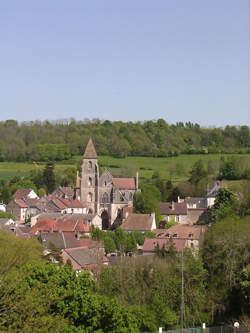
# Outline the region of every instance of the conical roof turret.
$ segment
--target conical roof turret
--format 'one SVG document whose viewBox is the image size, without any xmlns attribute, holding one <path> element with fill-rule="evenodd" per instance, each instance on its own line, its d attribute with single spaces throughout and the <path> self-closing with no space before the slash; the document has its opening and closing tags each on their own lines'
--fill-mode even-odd
<svg viewBox="0 0 250 333">
<path fill-rule="evenodd" d="M 90 137 L 84 153 L 83 158 L 88 159 L 95 159 L 97 158 L 97 154 L 91 137 Z"/>
</svg>

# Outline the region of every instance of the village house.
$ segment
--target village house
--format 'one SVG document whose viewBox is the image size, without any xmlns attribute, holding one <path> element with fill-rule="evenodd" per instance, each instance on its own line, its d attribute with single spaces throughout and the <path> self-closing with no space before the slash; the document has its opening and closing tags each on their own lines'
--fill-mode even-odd
<svg viewBox="0 0 250 333">
<path fill-rule="evenodd" d="M 108 258 L 104 255 L 104 251 L 101 249 L 94 249 L 83 246 L 84 247 L 73 248 L 69 248 L 62 250 L 62 256 L 64 264 L 66 264 L 68 260 L 71 262 L 72 266 L 73 269 L 78 273 L 84 270 L 88 270 L 89 271 L 93 274 L 97 274 L 101 269 L 102 266 L 110 264 L 109 263 Z"/>
<path fill-rule="evenodd" d="M 144 242 L 143 249 L 143 254 L 151 254 L 155 252 L 155 247 L 158 245 L 160 249 L 164 246 L 167 251 L 170 244 L 170 240 L 175 247 L 178 252 L 182 251 L 186 246 L 196 253 L 198 252 L 200 245 L 203 240 L 204 234 L 207 230 L 205 226 L 193 225 L 178 224 L 173 226 L 166 230 L 158 229 L 154 231 L 155 237 L 150 239 L 146 238 Z"/>
<path fill-rule="evenodd" d="M 184 224 L 188 222 L 187 211 L 187 204 L 184 202 L 175 202 L 171 201 L 173 202 L 161 202 L 159 205 L 160 214 L 162 219 L 163 220 L 167 222 L 174 221 L 179 223 Z"/>
<path fill-rule="evenodd" d="M 37 223 L 48 223 L 45 221 L 49 221 L 51 220 L 56 221 L 60 220 L 65 222 L 69 220 L 74 221 L 84 221 L 85 224 L 90 226 L 94 226 L 96 228 L 101 229 L 102 223 L 102 221 L 100 217 L 96 214 L 97 215 L 89 214 L 71 214 L 51 213 L 41 213 L 36 216 L 32 217 L 30 223 L 31 227 L 33 227 L 37 225 Z"/>
<path fill-rule="evenodd" d="M 103 250 L 104 252 L 104 247 L 102 243 L 98 241 L 87 238 L 80 238 L 73 232 L 67 232 L 61 231 L 63 232 L 40 232 L 38 235 L 38 239 L 43 245 L 47 250 L 51 250 L 51 245 L 53 245 L 56 249 L 60 250 L 69 248 L 86 247 L 91 249 L 92 248 L 98 248 Z"/>
<path fill-rule="evenodd" d="M 60 198 L 72 200 L 75 198 L 74 195 L 74 189 L 72 187 L 68 186 L 66 187 L 60 186 L 51 194 L 54 196 Z"/>
<path fill-rule="evenodd" d="M 25 222 L 25 221 L 27 217 L 28 206 L 23 199 L 12 199 L 8 205 L 7 206 L 7 212 L 10 212 L 14 217 L 17 222 Z"/>
<path fill-rule="evenodd" d="M 7 205 L 6 210 L 12 214 L 15 217 L 16 221 L 25 222 L 32 214 L 36 214 L 39 210 L 36 206 L 39 200 L 38 196 L 33 189 L 29 189 L 23 188 L 22 189 L 18 189 L 14 194 L 9 204 Z"/>
<path fill-rule="evenodd" d="M 170 238 L 146 238 L 144 241 L 144 243 L 142 249 L 142 254 L 145 255 L 154 255 L 157 247 L 160 249 L 164 248 L 167 252 L 171 243 L 175 248 L 177 252 L 181 252 L 185 247 L 186 241 L 182 239 L 174 239 L 170 240 Z M 172 240 L 172 244 L 171 242 Z"/>
<path fill-rule="evenodd" d="M 82 204 L 79 200 L 74 200 L 63 198 L 58 197 L 51 195 L 47 197 L 47 204 L 45 204 L 44 208 L 46 212 L 52 212 L 64 214 L 86 214 L 86 206 Z"/>
<path fill-rule="evenodd" d="M 13 199 L 20 199 L 24 200 L 29 199 L 39 199 L 38 195 L 37 195 L 33 189 L 29 188 L 28 189 L 26 188 L 20 188 L 22 189 L 18 189 L 14 194 L 12 198 Z"/>
<path fill-rule="evenodd" d="M 80 216 L 76 218 L 72 217 L 72 215 L 65 215 L 59 217 L 55 219 L 51 218 L 45 218 L 38 220 L 36 224 L 31 228 L 30 233 L 31 234 L 36 235 L 42 232 L 74 232 L 77 237 L 84 235 L 88 236 L 90 232 L 90 223 L 82 216 Z"/>
<path fill-rule="evenodd" d="M 206 226 L 200 225 L 188 225 L 184 224 L 182 225 L 178 224 L 173 226 L 166 230 L 159 229 L 155 231 L 155 235 L 157 239 L 166 239 L 168 238 L 185 240 L 185 246 L 195 250 L 198 250 L 201 242 L 202 242 L 205 233 L 207 229 Z"/>
<path fill-rule="evenodd" d="M 137 214 L 133 213 L 128 215 L 128 216 L 121 225 L 120 228 L 125 231 L 127 232 L 138 231 L 143 232 L 152 231 L 156 229 L 156 224 L 155 215 L 154 213 L 148 214 Z"/>
</svg>

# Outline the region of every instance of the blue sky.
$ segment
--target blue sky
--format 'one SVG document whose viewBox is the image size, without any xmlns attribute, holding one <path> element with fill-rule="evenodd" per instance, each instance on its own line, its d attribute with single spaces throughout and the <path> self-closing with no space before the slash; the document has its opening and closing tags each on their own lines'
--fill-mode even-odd
<svg viewBox="0 0 250 333">
<path fill-rule="evenodd" d="M 163 118 L 172 123 L 179 121 L 188 121 L 197 122 L 205 126 L 223 126 L 227 124 L 250 124 L 249 96 L 249 49 L 248 0 L 156 0 L 108 0 L 104 1 L 86 0 L 36 0 L 9 0 L 0 2 L 0 120 L 11 119 L 23 120 L 76 118 L 74 119 L 94 118 L 130 121 Z"/>
</svg>

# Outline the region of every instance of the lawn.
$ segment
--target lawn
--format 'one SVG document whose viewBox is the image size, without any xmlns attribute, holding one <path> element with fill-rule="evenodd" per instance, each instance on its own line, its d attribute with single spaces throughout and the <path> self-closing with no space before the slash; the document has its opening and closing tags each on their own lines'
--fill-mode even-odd
<svg viewBox="0 0 250 333">
<path fill-rule="evenodd" d="M 135 175 L 136 171 L 139 171 L 140 179 L 142 180 L 152 177 L 153 172 L 158 171 L 162 179 L 170 179 L 175 183 L 182 181 L 187 180 L 192 165 L 199 159 L 203 161 L 205 168 L 210 164 L 214 169 L 216 174 L 217 170 L 218 172 L 219 162 L 222 156 L 228 157 L 233 155 L 208 154 L 209 155 L 182 155 L 175 157 L 154 158 L 152 157 L 137 157 L 117 158 L 106 156 L 99 157 L 100 172 L 107 168 L 114 176 L 131 176 Z M 17 176 L 28 176 L 31 170 L 36 170 L 36 168 L 44 169 L 44 163 L 37 165 L 30 163 L 0 162 L 0 179 L 8 179 Z M 73 160 L 56 163 L 56 171 L 62 171 L 68 167 L 75 166 L 81 161 L 81 156 L 77 156 L 72 159 Z M 239 158 L 244 158 L 250 163 L 250 154 L 241 155 L 234 155 Z"/>
<path fill-rule="evenodd" d="M 28 162 L 24 163 L 18 162 L 19 163 L 13 162 L 1 162 L 0 165 L 0 180 L 3 179 L 10 179 L 16 176 L 24 177 L 29 176 L 31 170 L 36 170 L 36 168 L 43 169 L 45 164 L 41 164 L 37 165 Z M 56 171 L 58 170 L 62 170 L 66 168 L 72 166 L 69 164 L 56 164 Z"/>
</svg>

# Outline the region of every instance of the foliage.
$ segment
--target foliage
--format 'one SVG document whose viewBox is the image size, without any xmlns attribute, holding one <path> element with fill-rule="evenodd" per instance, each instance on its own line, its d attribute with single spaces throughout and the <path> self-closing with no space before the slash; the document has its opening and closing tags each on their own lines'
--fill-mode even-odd
<svg viewBox="0 0 250 333">
<path fill-rule="evenodd" d="M 228 217 L 216 223 L 210 228 L 206 234 L 202 249 L 202 256 L 205 267 L 208 273 L 208 289 L 209 293 L 208 300 L 208 309 L 212 322 L 223 320 L 227 314 L 236 316 L 245 313 L 247 309 L 241 299 L 239 290 L 242 286 L 240 281 L 244 281 L 246 276 L 245 273 L 250 262 L 250 224 L 249 215 L 241 219 Z"/>
<path fill-rule="evenodd" d="M 89 135 L 93 137 L 99 155 L 110 155 L 115 157 L 136 156 L 174 156 L 180 153 L 193 154 L 222 153 L 222 152 L 231 153 L 247 152 L 249 148 L 250 136 L 249 126 L 226 126 L 224 129 L 220 128 L 201 128 L 198 124 L 194 124 L 189 122 L 185 123 L 169 124 L 163 119 L 159 119 L 155 121 L 136 122 L 106 121 L 95 120 L 89 121 L 76 121 L 72 119 L 64 122 L 53 123 L 48 121 L 42 122 L 26 122 L 18 124 L 15 120 L 8 120 L 0 122 L 0 135 L 1 139 L 0 148 L 0 161 L 23 161 L 27 160 L 34 161 L 59 161 L 71 158 L 71 156 L 82 155 L 83 149 L 86 146 Z"/>
<path fill-rule="evenodd" d="M 11 213 L 10 212 L 6 212 L 0 211 L 0 218 L 11 218 L 9 219 L 15 220 L 15 219 Z"/>
<path fill-rule="evenodd" d="M 48 162 L 45 167 L 43 173 L 43 182 L 45 186 L 47 193 L 52 193 L 54 191 L 55 187 L 55 179 L 54 168 L 54 164 L 50 162 Z"/>
</svg>

